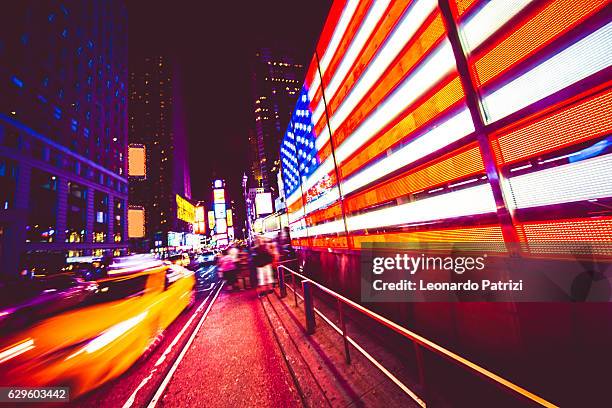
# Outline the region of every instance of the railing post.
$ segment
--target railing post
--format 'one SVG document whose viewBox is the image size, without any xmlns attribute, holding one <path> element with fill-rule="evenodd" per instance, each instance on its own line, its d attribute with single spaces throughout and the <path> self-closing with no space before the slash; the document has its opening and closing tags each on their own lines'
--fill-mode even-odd
<svg viewBox="0 0 612 408">
<path fill-rule="evenodd" d="M 348 343 L 346 326 L 343 311 L 343 305 L 340 299 L 337 299 L 339 317 L 342 333 L 344 343 L 345 355 L 345 359 L 347 364 L 351 364 L 351 360 L 349 348 L 349 343 Z"/>
<path fill-rule="evenodd" d="M 297 290 L 296 279 L 296 275 L 294 274 L 292 274 L 293 292 L 294 293 L 295 307 L 298 307 L 298 301 Z"/>
<path fill-rule="evenodd" d="M 306 320 L 306 330 L 308 334 L 313 334 L 315 331 L 315 324 L 314 309 L 312 289 L 312 282 L 308 280 L 302 281 L 302 285 L 304 300 L 304 308 Z"/>
<path fill-rule="evenodd" d="M 423 349 L 417 342 L 413 342 L 414 345 L 417 368 L 419 379 L 419 383 L 421 387 L 422 391 L 422 396 L 425 401 L 428 395 L 427 390 L 427 386 L 425 368 L 425 363 L 423 353 Z"/>
<path fill-rule="evenodd" d="M 278 273 L 279 286 L 280 292 L 280 297 L 282 298 L 286 297 L 287 293 L 287 291 L 285 283 L 285 275 L 283 267 L 279 266 L 277 269 Z"/>
</svg>

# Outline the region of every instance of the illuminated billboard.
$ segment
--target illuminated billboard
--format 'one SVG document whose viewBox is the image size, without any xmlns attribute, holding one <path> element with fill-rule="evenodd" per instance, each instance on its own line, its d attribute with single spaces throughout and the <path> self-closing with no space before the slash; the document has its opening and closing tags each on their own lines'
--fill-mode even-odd
<svg viewBox="0 0 612 408">
<path fill-rule="evenodd" d="M 129 207 L 128 210 L 128 238 L 143 238 L 145 235 L 145 212 L 144 208 L 140 207 Z"/>
<path fill-rule="evenodd" d="M 227 224 L 225 219 L 217 219 L 216 222 L 216 233 L 218 234 L 222 234 L 227 232 Z"/>
<path fill-rule="evenodd" d="M 193 227 L 194 233 L 199 234 L 205 234 L 206 232 L 205 215 L 205 210 L 204 206 L 200 205 L 199 205 L 195 207 L 195 222 L 193 223 Z"/>
<path fill-rule="evenodd" d="M 313 58 L 279 149 L 288 218 L 295 244 L 303 247 L 359 249 L 364 242 L 483 240 L 488 242 L 593 241 L 612 236 L 612 209 L 600 213 L 593 203 L 612 197 L 610 182 L 612 163 L 610 140 L 609 112 L 612 107 L 609 85 L 611 26 L 602 13 L 608 2 L 430 1 L 392 2 L 391 12 L 379 12 L 380 3 L 335 1 L 315 52 L 323 58 Z M 525 256 L 537 256 L 538 246 L 525 245 Z M 446 14 L 440 4 L 450 8 Z"/>
<path fill-rule="evenodd" d="M 259 233 L 263 232 L 263 218 L 256 218 L 253 224 L 253 230 L 255 233 Z"/>
<path fill-rule="evenodd" d="M 196 221 L 193 225 L 193 229 L 195 234 L 205 234 L 206 232 L 206 226 L 204 221 Z"/>
<path fill-rule="evenodd" d="M 177 218 L 186 222 L 191 223 L 195 222 L 195 209 L 194 205 L 179 195 L 177 193 L 176 197 L 177 211 Z"/>
<path fill-rule="evenodd" d="M 168 233 L 168 246 L 172 246 L 177 247 L 182 246 L 184 243 L 184 236 L 185 234 L 181 232 L 175 232 L 171 231 L 169 232 Z"/>
<path fill-rule="evenodd" d="M 223 189 L 214 189 L 213 192 L 214 203 L 225 203 L 225 190 Z"/>
<path fill-rule="evenodd" d="M 272 198 L 271 193 L 257 193 L 255 197 L 255 202 L 256 212 L 258 217 L 262 215 L 271 214 L 273 211 Z"/>
<path fill-rule="evenodd" d="M 208 225 L 210 230 L 213 230 L 215 226 L 215 213 L 213 210 L 209 210 L 211 211 L 208 211 Z"/>
<path fill-rule="evenodd" d="M 227 226 L 229 227 L 233 226 L 233 217 L 232 210 L 230 209 L 228 209 L 226 213 L 227 217 L 226 216 L 227 222 Z"/>
<path fill-rule="evenodd" d="M 233 227 L 228 227 L 227 231 L 229 240 L 234 240 L 235 238 L 235 232 Z"/>
<path fill-rule="evenodd" d="M 215 217 L 217 220 L 221 219 L 225 220 L 226 216 L 226 205 L 223 203 L 215 203 L 214 206 L 214 211 Z"/>
<path fill-rule="evenodd" d="M 200 206 L 195 207 L 195 221 L 197 222 L 204 221 L 205 219 L 205 210 L 204 206 L 198 205 Z"/>
<path fill-rule="evenodd" d="M 128 148 L 128 175 L 132 177 L 146 178 L 146 150 L 144 145 L 134 144 L 130 144 Z"/>
</svg>

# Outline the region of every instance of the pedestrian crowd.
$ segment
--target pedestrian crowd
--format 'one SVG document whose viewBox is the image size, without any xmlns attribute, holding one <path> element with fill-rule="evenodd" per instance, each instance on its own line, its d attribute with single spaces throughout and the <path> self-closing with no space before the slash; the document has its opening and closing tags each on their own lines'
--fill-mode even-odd
<svg viewBox="0 0 612 408">
<path fill-rule="evenodd" d="M 247 271 L 251 288 L 257 282 L 259 296 L 264 296 L 272 291 L 276 283 L 275 269 L 278 264 L 295 259 L 296 255 L 291 245 L 288 228 L 285 227 L 274 240 L 262 235 L 256 235 L 251 246 L 241 248 L 231 247 L 223 250 L 217 263 L 219 276 L 226 280 L 228 289 L 235 290 L 239 276 Z"/>
</svg>

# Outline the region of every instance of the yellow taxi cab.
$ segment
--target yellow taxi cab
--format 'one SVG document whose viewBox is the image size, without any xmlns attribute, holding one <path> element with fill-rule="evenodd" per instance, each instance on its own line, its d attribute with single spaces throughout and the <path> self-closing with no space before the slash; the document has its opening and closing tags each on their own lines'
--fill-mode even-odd
<svg viewBox="0 0 612 408">
<path fill-rule="evenodd" d="M 185 252 L 179 254 L 173 255 L 168 259 L 171 263 L 185 267 L 189 266 L 191 262 L 190 255 Z"/>
<path fill-rule="evenodd" d="M 86 392 L 123 373 L 147 351 L 162 332 L 185 309 L 194 301 L 195 273 L 179 266 L 153 260 L 137 265 L 122 265 L 108 272 L 108 276 L 97 281 L 97 290 L 79 306 L 37 321 L 32 325 L 0 338 L 0 385 L 5 386 L 70 386 L 70 398 Z"/>
</svg>

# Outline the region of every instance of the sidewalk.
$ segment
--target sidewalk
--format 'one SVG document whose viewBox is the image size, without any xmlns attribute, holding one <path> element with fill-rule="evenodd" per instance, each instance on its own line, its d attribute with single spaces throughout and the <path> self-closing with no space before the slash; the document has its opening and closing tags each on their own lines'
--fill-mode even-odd
<svg viewBox="0 0 612 408">
<path fill-rule="evenodd" d="M 174 374 L 159 405 L 169 407 L 189 406 L 200 407 L 295 407 L 302 406 L 297 390 L 271 330 L 264 311 L 254 289 L 230 293 L 222 291 L 190 349 Z"/>
</svg>

